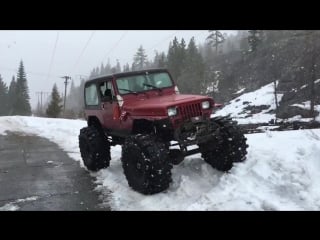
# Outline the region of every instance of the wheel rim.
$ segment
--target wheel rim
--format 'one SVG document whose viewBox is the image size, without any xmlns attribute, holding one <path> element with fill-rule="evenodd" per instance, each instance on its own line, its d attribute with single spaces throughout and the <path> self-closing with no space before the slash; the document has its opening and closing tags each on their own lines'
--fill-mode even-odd
<svg viewBox="0 0 320 240">
<path fill-rule="evenodd" d="M 145 184 L 145 176 L 146 178 L 145 171 L 144 157 L 143 154 L 141 152 L 134 148 L 133 150 L 134 154 L 132 155 L 137 156 L 139 157 L 135 159 L 132 159 L 131 163 L 128 164 L 128 171 L 130 171 L 132 175 L 132 176 L 138 184 L 138 185 L 142 185 Z"/>
</svg>

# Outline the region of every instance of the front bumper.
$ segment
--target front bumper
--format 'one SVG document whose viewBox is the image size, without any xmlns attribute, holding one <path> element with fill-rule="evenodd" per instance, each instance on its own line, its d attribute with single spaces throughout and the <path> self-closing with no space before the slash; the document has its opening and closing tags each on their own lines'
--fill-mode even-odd
<svg viewBox="0 0 320 240">
<path fill-rule="evenodd" d="M 203 142 L 207 142 L 212 136 L 213 128 L 212 130 L 212 125 L 210 119 L 210 118 L 199 117 L 195 117 L 190 119 L 190 120 L 185 122 L 179 127 L 174 130 L 174 137 L 175 141 L 179 142 L 180 145 L 186 146 L 203 143 Z"/>
</svg>

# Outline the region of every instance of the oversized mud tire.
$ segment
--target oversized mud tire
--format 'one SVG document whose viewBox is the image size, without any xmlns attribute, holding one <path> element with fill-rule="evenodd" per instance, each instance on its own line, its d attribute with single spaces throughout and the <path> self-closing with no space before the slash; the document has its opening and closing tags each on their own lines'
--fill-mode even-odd
<svg viewBox="0 0 320 240">
<path fill-rule="evenodd" d="M 127 138 L 122 148 L 122 157 L 121 159 L 124 173 L 130 187 L 136 191 L 143 194 L 149 195 L 161 192 L 167 189 L 172 181 L 171 173 L 172 165 L 169 158 L 169 152 L 164 143 L 156 139 L 156 137 L 152 135 L 143 134 L 138 134 Z"/>
<path fill-rule="evenodd" d="M 242 131 L 235 121 L 232 121 L 232 119 L 227 117 L 216 117 L 211 120 L 212 128 L 214 129 L 214 133 L 212 138 L 209 142 L 199 145 L 202 156 L 204 160 L 214 168 L 221 171 L 229 171 L 232 167 L 234 162 L 242 162 L 246 159 L 247 149 L 246 139 Z"/>
<path fill-rule="evenodd" d="M 81 129 L 79 137 L 79 146 L 81 154 L 84 164 L 87 168 L 89 170 L 93 171 L 97 171 L 103 168 L 107 168 L 109 166 L 111 157 L 110 156 L 110 144 L 107 139 L 105 135 L 94 126 L 90 126 Z"/>
</svg>

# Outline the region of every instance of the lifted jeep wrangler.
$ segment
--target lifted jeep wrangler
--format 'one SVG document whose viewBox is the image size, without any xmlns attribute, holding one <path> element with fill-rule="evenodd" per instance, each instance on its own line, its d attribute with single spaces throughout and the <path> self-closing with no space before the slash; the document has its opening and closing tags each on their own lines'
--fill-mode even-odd
<svg viewBox="0 0 320 240">
<path fill-rule="evenodd" d="M 187 156 L 197 153 L 201 153 L 204 160 L 213 167 L 222 171 L 227 171 L 231 169 L 234 162 L 243 162 L 247 152 L 246 138 L 236 123 L 227 117 L 210 118 L 215 105 L 214 99 L 206 96 L 180 94 L 169 72 L 165 69 L 151 69 L 146 70 L 114 74 L 93 79 L 86 82 L 84 91 L 85 105 L 85 113 L 88 126 L 80 130 L 79 145 L 84 164 L 89 170 L 94 171 L 108 167 L 111 159 L 110 154 L 110 147 L 118 144 L 122 145 L 122 155 L 121 159 L 124 172 L 130 187 L 143 194 L 153 194 L 161 192 L 168 188 L 172 181 L 171 172 L 173 164 L 178 164 Z M 192 145 L 197 145 L 191 150 L 187 150 Z"/>
</svg>

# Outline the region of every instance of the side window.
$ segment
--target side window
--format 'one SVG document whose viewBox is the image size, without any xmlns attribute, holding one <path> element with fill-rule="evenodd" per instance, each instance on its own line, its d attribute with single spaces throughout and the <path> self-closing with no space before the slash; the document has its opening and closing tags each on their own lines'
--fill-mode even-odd
<svg viewBox="0 0 320 240">
<path fill-rule="evenodd" d="M 100 84 L 99 87 L 100 93 L 102 98 L 103 97 L 105 96 L 105 92 L 107 88 L 106 83 L 107 82 L 104 82 Z"/>
<path fill-rule="evenodd" d="M 111 95 L 113 100 L 115 98 L 115 94 L 113 86 L 111 81 L 108 81 L 107 84 L 107 89 L 110 89 L 111 91 Z"/>
<path fill-rule="evenodd" d="M 115 99 L 115 95 L 112 83 L 112 81 L 106 81 L 104 82 L 99 85 L 99 89 L 101 97 L 102 100 L 105 101 L 109 101 Z"/>
<path fill-rule="evenodd" d="M 85 88 L 85 99 L 86 105 L 98 105 L 98 98 L 97 89 L 95 84 L 92 84 L 90 85 Z"/>
</svg>

